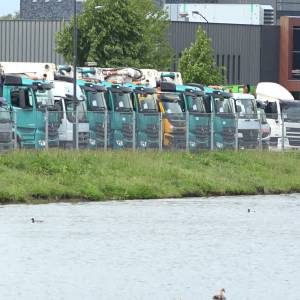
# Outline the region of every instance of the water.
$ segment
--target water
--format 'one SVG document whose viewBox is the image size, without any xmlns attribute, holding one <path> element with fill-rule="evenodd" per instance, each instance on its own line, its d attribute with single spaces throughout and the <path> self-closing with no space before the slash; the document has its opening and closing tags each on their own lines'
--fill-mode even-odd
<svg viewBox="0 0 300 300">
<path fill-rule="evenodd" d="M 217 290 L 224 286 L 228 300 L 252 299 L 295 300 L 300 293 L 300 195 L 229 197 L 198 199 L 136 201 L 72 204 L 24 205 L 0 206 L 0 267 L 1 271 L 0 288 L 1 299 L 86 300 L 94 299 L 115 300 L 206 300 L 210 300 Z M 30 224 L 31 217 L 44 220 L 43 223 Z M 248 208 L 254 211 L 248 213 Z"/>
</svg>

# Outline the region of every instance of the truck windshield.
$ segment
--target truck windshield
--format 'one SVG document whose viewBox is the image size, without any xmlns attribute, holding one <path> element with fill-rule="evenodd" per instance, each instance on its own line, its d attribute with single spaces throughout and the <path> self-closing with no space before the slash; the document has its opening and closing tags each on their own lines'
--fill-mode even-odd
<svg viewBox="0 0 300 300">
<path fill-rule="evenodd" d="M 139 111 L 142 112 L 158 112 L 158 109 L 156 99 L 157 98 L 156 95 L 152 94 L 146 95 L 148 94 L 138 94 Z"/>
<path fill-rule="evenodd" d="M 36 90 L 35 93 L 36 98 L 38 107 L 45 106 L 53 106 L 54 104 L 54 97 L 53 93 L 51 89 L 44 89 L 42 90 Z"/>
<path fill-rule="evenodd" d="M 104 94 L 103 92 L 88 92 L 87 99 L 88 97 L 87 105 L 87 109 L 90 111 L 104 111 L 106 108 L 106 104 Z"/>
<path fill-rule="evenodd" d="M 87 122 L 86 104 L 85 101 L 79 101 L 77 108 L 78 120 L 78 121 L 82 123 Z M 75 114 L 73 105 L 73 101 L 71 101 L 65 100 L 65 104 L 66 108 L 67 118 L 69 121 L 70 122 L 75 122 L 76 118 L 75 119 Z"/>
<path fill-rule="evenodd" d="M 265 113 L 266 113 L 266 117 L 269 119 L 278 119 L 278 115 L 277 104 L 276 102 L 268 102 L 264 109 Z"/>
<path fill-rule="evenodd" d="M 233 113 L 234 111 L 234 104 L 232 99 L 230 98 L 224 98 L 214 97 L 215 105 L 216 109 L 216 113 Z"/>
<path fill-rule="evenodd" d="M 256 115 L 257 111 L 256 106 L 253 100 L 251 99 L 237 99 L 236 102 L 237 111 L 239 114 L 239 116 L 243 118 L 244 117 L 248 118 L 253 117 Z"/>
<path fill-rule="evenodd" d="M 132 106 L 131 102 L 130 95 L 129 93 L 112 93 L 113 97 L 114 109 L 117 111 L 132 111 Z"/>
<path fill-rule="evenodd" d="M 163 101 L 163 105 L 166 113 L 175 114 L 182 113 L 182 111 L 181 107 L 178 102 Z"/>
<path fill-rule="evenodd" d="M 286 105 L 285 103 L 285 105 L 281 107 L 282 111 L 283 117 L 285 121 L 300 122 L 300 103 L 294 103 L 296 104 Z"/>
<path fill-rule="evenodd" d="M 187 101 L 187 108 L 189 112 L 201 113 L 205 113 L 206 111 L 203 97 L 199 96 L 196 97 L 196 96 L 187 95 L 186 97 Z"/>
</svg>

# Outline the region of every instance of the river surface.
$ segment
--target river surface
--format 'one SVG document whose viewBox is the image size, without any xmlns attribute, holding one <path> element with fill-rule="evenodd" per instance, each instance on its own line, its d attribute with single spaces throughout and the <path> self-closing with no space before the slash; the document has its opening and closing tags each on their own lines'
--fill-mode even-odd
<svg viewBox="0 0 300 300">
<path fill-rule="evenodd" d="M 134 201 L 95 203 L 0 206 L 0 299 L 35 300 L 168 300 L 211 300 L 212 296 L 221 288 L 225 287 L 227 300 L 294 300 L 300 298 L 300 195 L 271 196 L 229 197 Z M 31 217 L 43 220 L 43 223 L 31 223 Z"/>
</svg>

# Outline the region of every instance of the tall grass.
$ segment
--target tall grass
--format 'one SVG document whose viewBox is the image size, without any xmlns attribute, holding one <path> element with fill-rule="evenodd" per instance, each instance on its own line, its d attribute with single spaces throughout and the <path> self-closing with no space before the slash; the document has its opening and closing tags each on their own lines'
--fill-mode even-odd
<svg viewBox="0 0 300 300">
<path fill-rule="evenodd" d="M 221 195 L 292 192 L 300 192 L 300 153 L 296 152 L 279 153 L 261 152 L 213 152 L 196 154 L 177 152 L 142 152 L 120 151 L 97 152 L 89 151 L 56 151 L 23 151 L 0 154 L 0 203 L 57 201 L 70 199 L 81 200 L 137 199 L 175 197 Z"/>
</svg>

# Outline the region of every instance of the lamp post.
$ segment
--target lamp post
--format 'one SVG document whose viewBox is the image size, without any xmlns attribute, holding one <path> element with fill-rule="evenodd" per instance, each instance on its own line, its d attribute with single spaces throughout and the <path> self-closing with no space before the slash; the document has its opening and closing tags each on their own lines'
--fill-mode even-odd
<svg viewBox="0 0 300 300">
<path fill-rule="evenodd" d="M 199 11 L 192 11 L 192 15 L 193 14 L 199 15 L 202 19 L 203 18 L 207 24 L 207 34 L 209 34 L 209 23 L 207 19 L 206 20 L 206 16 L 205 18 Z"/>
<path fill-rule="evenodd" d="M 73 43 L 73 114 L 75 114 L 75 122 L 73 122 L 73 147 L 74 149 L 78 149 L 78 139 L 77 126 L 78 122 L 77 111 L 77 30 L 77 0 L 74 0 L 74 10 L 73 14 L 74 20 Z"/>
</svg>

